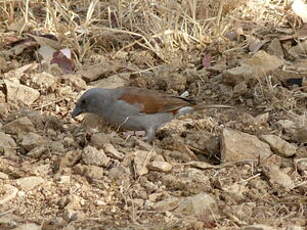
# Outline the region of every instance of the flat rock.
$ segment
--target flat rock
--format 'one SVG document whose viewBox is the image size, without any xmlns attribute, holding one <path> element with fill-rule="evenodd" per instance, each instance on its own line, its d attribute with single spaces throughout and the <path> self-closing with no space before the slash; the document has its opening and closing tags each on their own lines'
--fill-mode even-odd
<svg viewBox="0 0 307 230">
<path fill-rule="evenodd" d="M 24 104 L 29 106 L 30 105 L 40 97 L 40 95 L 39 91 L 27 86 L 20 84 L 18 79 L 5 79 L 4 82 L 6 86 L 7 92 L 7 98 L 8 102 L 23 102 Z"/>
<path fill-rule="evenodd" d="M 291 144 L 284 140 L 278 136 L 274 135 L 262 135 L 261 138 L 264 141 L 269 144 L 273 151 L 278 154 L 285 157 L 289 157 L 293 156 L 296 152 L 297 148 L 298 147 L 293 144 Z"/>
<path fill-rule="evenodd" d="M 16 180 L 17 185 L 20 186 L 21 189 L 27 191 L 34 189 L 37 186 L 43 183 L 44 183 L 44 179 L 42 177 L 30 176 L 31 177 L 27 177 L 21 178 Z"/>
<path fill-rule="evenodd" d="M 18 134 L 31 132 L 35 132 L 35 128 L 33 124 L 29 118 L 27 117 L 21 117 L 9 123 L 4 125 L 1 129 L 5 131 L 5 133 L 12 134 Z"/>
<path fill-rule="evenodd" d="M 163 161 L 153 161 L 149 164 L 149 168 L 152 170 L 163 172 L 168 172 L 172 170 L 172 165 L 170 163 Z"/>
<path fill-rule="evenodd" d="M 278 68 L 283 65 L 283 60 L 275 56 L 269 54 L 262 50 L 261 50 L 256 53 L 251 58 L 246 60 L 238 67 L 226 70 L 223 73 L 223 78 L 224 82 L 229 83 L 236 85 L 242 82 L 242 81 L 246 81 L 247 82 L 254 79 L 255 80 L 263 77 L 270 73 Z"/>
<path fill-rule="evenodd" d="M 210 195 L 206 193 L 199 193 L 199 194 L 183 199 L 175 210 L 176 213 L 187 216 L 193 216 L 200 219 L 208 221 L 212 221 L 213 220 L 219 215 L 218 206 L 214 198 Z"/>
<path fill-rule="evenodd" d="M 268 144 L 261 141 L 255 136 L 228 128 L 225 128 L 222 133 L 221 148 L 222 160 L 223 162 L 236 161 L 244 160 L 249 159 L 258 159 L 260 154 L 260 159 L 266 158 L 272 154 L 270 147 Z"/>
<path fill-rule="evenodd" d="M 23 147 L 28 151 L 32 151 L 31 150 L 46 143 L 46 139 L 39 135 L 35 133 L 31 132 L 28 133 L 23 135 L 22 136 L 22 142 L 19 144 Z"/>
<path fill-rule="evenodd" d="M 102 149 L 98 150 L 94 147 L 90 146 L 88 146 L 83 149 L 82 158 L 85 164 L 89 165 L 104 166 L 104 167 L 107 166 L 110 160 Z"/>
</svg>

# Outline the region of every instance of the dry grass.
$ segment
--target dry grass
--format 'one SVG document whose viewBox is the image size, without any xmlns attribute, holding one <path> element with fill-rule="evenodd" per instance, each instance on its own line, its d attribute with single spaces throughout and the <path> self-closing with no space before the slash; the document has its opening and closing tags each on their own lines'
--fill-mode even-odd
<svg viewBox="0 0 307 230">
<path fill-rule="evenodd" d="M 95 51 L 102 49 L 108 52 L 112 51 L 127 50 L 138 47 L 152 52 L 165 62 L 169 62 L 175 56 L 171 55 L 178 50 L 185 50 L 192 45 L 198 45 L 203 47 L 215 38 L 222 36 L 222 33 L 227 25 L 223 21 L 224 12 L 229 12 L 244 1 L 231 1 L 226 4 L 222 1 L 201 1 L 197 0 L 187 1 L 172 1 L 168 0 L 162 1 L 89 1 L 85 0 L 81 1 L 52 1 L 48 0 L 44 1 L 28 1 L 1 1 L 0 6 L 3 24 L 7 26 L 18 23 L 17 29 L 19 34 L 26 32 L 36 31 L 53 33 L 76 52 L 76 55 L 81 62 Z"/>
</svg>

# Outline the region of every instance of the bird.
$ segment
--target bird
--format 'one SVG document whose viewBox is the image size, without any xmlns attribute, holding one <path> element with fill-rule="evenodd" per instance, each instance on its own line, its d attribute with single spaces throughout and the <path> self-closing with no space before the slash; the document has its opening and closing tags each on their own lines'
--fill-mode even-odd
<svg viewBox="0 0 307 230">
<path fill-rule="evenodd" d="M 150 142 L 154 140 L 157 129 L 166 123 L 179 116 L 195 111 L 208 108 L 228 108 L 232 106 L 220 105 L 207 105 L 203 103 L 197 104 L 194 100 L 183 97 L 165 94 L 157 91 L 144 88 L 132 87 L 120 87 L 116 88 L 93 88 L 86 90 L 78 100 L 75 107 L 70 115 L 74 118 L 84 113 L 92 113 L 104 118 L 102 119 L 111 125 L 123 130 L 140 131 L 145 131 L 145 141 Z"/>
</svg>

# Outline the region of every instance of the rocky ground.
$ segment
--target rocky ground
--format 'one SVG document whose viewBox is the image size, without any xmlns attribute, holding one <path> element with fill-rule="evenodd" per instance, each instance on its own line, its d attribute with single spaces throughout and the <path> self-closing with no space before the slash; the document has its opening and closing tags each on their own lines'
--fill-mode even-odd
<svg viewBox="0 0 307 230">
<path fill-rule="evenodd" d="M 255 230 L 282 229 L 292 230 L 305 229 L 307 225 L 307 44 L 307 27 L 299 13 L 284 2 L 232 1 L 223 4 L 218 1 L 208 1 L 209 6 L 195 0 L 197 7 L 168 1 L 124 2 L 120 5 L 113 2 L 85 1 L 55 1 L 54 5 L 34 1 L 30 4 L 11 1 L 1 5 L 0 62 L 0 230 L 39 229 L 43 230 L 106 229 L 235 229 Z M 104 87 L 134 86 L 153 89 L 170 94 L 188 96 L 199 102 L 228 105 L 233 108 L 208 109 L 180 117 L 161 128 L 153 144 L 144 143 L 140 134 L 119 132 L 109 127 L 99 118 L 90 114 L 73 120 L 70 115 L 76 101 L 85 90 L 93 86 Z M 203 32 L 195 32 L 201 23 L 207 26 Z M 174 30 L 177 25 L 186 25 L 188 29 Z M 172 24 L 174 12 L 178 13 L 176 25 Z"/>
</svg>

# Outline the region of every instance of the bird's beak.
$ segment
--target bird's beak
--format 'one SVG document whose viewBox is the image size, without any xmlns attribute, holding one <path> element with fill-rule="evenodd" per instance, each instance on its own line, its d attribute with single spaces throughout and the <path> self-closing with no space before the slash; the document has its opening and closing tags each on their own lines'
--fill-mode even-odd
<svg viewBox="0 0 307 230">
<path fill-rule="evenodd" d="M 76 106 L 74 110 L 71 112 L 71 116 L 74 118 L 82 113 L 82 111 L 79 106 Z"/>
</svg>

